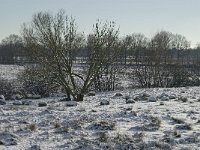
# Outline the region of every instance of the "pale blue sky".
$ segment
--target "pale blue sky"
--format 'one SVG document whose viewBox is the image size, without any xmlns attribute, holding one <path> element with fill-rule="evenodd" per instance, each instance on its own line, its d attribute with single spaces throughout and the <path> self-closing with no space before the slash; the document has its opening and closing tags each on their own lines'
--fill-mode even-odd
<svg viewBox="0 0 200 150">
<path fill-rule="evenodd" d="M 91 31 L 93 25 L 97 19 L 101 19 L 106 20 L 115 21 L 120 28 L 121 35 L 130 34 L 135 32 L 139 32 L 144 34 L 148 37 L 152 36 L 158 31 L 162 30 L 166 30 L 174 33 L 178 33 L 183 35 L 187 37 L 187 39 L 191 41 L 193 47 L 198 42 L 200 42 L 200 0 L 0 0 L 0 41 L 7 36 L 11 34 L 19 34 L 20 30 L 20 26 L 25 22 L 30 22 L 33 14 L 39 11 L 46 11 L 57 12 L 61 9 L 65 9 L 66 13 L 75 17 L 78 24 L 80 30 L 87 33 Z"/>
</svg>

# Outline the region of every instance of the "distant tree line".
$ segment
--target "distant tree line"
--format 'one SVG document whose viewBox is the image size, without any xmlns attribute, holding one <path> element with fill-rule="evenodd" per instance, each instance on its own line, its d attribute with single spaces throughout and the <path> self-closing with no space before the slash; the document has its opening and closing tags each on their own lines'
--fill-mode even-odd
<svg viewBox="0 0 200 150">
<path fill-rule="evenodd" d="M 0 64 L 17 64 L 22 63 L 26 61 L 28 61 L 28 55 L 26 53 L 22 39 L 23 38 L 18 35 L 12 34 L 10 35 L 1 41 L 0 46 Z"/>
<path fill-rule="evenodd" d="M 118 60 L 121 64 L 128 65 L 134 65 L 146 63 L 146 58 L 151 59 L 152 62 L 156 63 L 156 61 L 162 60 L 162 62 L 174 64 L 200 64 L 200 47 L 198 46 L 194 48 L 190 48 L 190 42 L 183 36 L 179 34 L 173 34 L 167 31 L 160 31 L 154 35 L 150 40 L 141 33 L 136 33 L 119 38 L 120 45 L 121 49 L 120 55 Z M 14 64 L 18 63 L 31 62 L 30 55 L 28 54 L 21 36 L 13 34 L 2 40 L 0 44 L 0 64 Z M 87 52 L 89 51 L 87 47 L 83 46 L 75 50 L 74 54 L 74 61 L 80 62 L 87 58 L 89 53 Z M 86 37 L 81 37 L 83 41 L 84 39 Z"/>
<path fill-rule="evenodd" d="M 150 39 L 145 38 L 142 34 L 133 34 L 132 36 L 128 36 L 124 39 L 126 54 L 124 58 L 125 65 L 135 68 L 131 74 L 132 79 L 137 82 L 139 87 L 167 87 L 182 86 L 199 85 L 200 64 L 199 63 L 200 50 L 198 47 L 193 49 L 190 48 L 190 43 L 184 36 L 177 34 L 173 34 L 169 32 L 165 31 L 161 31 L 157 33 Z"/>
</svg>

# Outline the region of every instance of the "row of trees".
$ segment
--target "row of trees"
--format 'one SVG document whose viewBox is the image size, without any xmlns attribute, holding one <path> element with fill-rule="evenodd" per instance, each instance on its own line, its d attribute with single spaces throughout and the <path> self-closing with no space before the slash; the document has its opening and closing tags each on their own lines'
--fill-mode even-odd
<svg viewBox="0 0 200 150">
<path fill-rule="evenodd" d="M 167 87 L 182 86 L 195 85 L 199 85 L 199 76 L 200 72 L 199 67 L 199 62 L 200 50 L 199 48 L 195 49 L 190 49 L 190 44 L 184 36 L 177 34 L 173 34 L 169 32 L 165 31 L 161 31 L 156 34 L 153 38 L 148 41 L 144 36 L 140 34 L 126 37 L 126 47 L 127 52 L 129 52 L 128 56 L 129 60 L 128 64 L 134 63 L 134 70 L 131 75 L 134 80 L 136 80 L 140 87 Z"/>
<path fill-rule="evenodd" d="M 173 34 L 169 32 L 165 31 L 160 31 L 154 35 L 150 40 L 141 33 L 135 33 L 131 35 L 126 35 L 128 36 L 118 38 L 119 45 L 121 49 L 120 56 L 121 60 L 120 61 L 125 64 L 135 63 L 137 64 L 142 61 L 140 56 L 148 55 L 152 54 L 152 57 L 154 56 L 160 59 L 167 61 L 167 59 L 171 59 L 184 63 L 184 59 L 190 60 L 188 59 L 198 60 L 198 53 L 199 47 L 191 49 L 190 46 L 190 42 L 183 36 L 179 34 Z M 29 54 L 27 55 L 24 45 L 25 44 L 21 36 L 12 34 L 1 41 L 0 46 L 0 52 L 1 54 L 0 59 L 0 63 L 15 63 L 20 61 L 23 62 L 23 59 L 28 61 Z M 87 39 L 92 38 L 92 35 L 88 35 L 87 37 L 82 33 L 78 33 L 76 36 L 78 41 L 76 41 L 77 47 L 73 52 L 74 61 L 76 61 L 78 57 L 83 59 L 88 56 L 88 47 L 86 47 L 87 43 Z M 77 28 L 74 23 L 74 29 L 77 33 Z M 165 57 L 171 57 L 169 58 L 163 58 Z M 72 21 L 75 23 L 75 20 Z M 154 59 L 155 61 L 155 58 L 151 58 Z"/>
<path fill-rule="evenodd" d="M 25 60 L 25 55 L 24 50 L 23 41 L 21 36 L 13 34 L 10 35 L 1 41 L 0 48 L 0 63 L 3 64 L 14 64 L 20 62 L 20 59 L 21 61 L 23 57 Z"/>
<path fill-rule="evenodd" d="M 114 90 L 118 72 L 125 68 L 132 68 L 133 70 L 130 76 L 138 83 L 140 87 L 158 87 L 181 86 L 183 80 L 190 77 L 187 73 L 198 69 L 192 70 L 191 66 L 198 67 L 199 61 L 199 49 L 190 49 L 190 43 L 184 36 L 177 34 L 173 34 L 166 31 L 161 31 L 157 33 L 150 39 L 141 34 L 134 34 L 123 37 L 119 37 L 119 31 L 114 22 L 107 22 L 103 23 L 99 21 L 94 25 L 91 34 L 85 35 L 81 32 L 79 32 L 75 21 L 73 17 L 68 17 L 62 10 L 55 15 L 53 15 L 47 12 L 40 12 L 34 15 L 31 24 L 24 24 L 22 30 L 22 38 L 12 39 L 10 37 L 4 41 L 18 41 L 13 43 L 11 42 L 2 42 L 2 45 L 14 45 L 15 48 L 18 42 L 25 55 L 30 60 L 34 61 L 34 65 L 27 69 L 24 75 L 30 82 L 25 86 L 36 83 L 34 81 L 41 82 L 44 86 L 51 87 L 62 86 L 67 94 L 69 99 L 72 97 L 79 101 L 83 100 L 84 95 L 91 87 L 98 91 L 105 90 Z M 32 82 L 28 79 L 34 80 Z"/>
</svg>

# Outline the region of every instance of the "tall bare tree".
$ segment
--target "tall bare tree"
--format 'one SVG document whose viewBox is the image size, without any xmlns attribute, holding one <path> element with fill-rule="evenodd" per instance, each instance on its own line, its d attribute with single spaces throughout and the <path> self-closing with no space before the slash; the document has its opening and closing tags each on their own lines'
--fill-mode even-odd
<svg viewBox="0 0 200 150">
<path fill-rule="evenodd" d="M 89 35 L 86 42 L 84 36 L 77 31 L 77 27 L 75 21 L 72 17 L 68 17 L 62 10 L 55 15 L 55 16 L 47 12 L 39 12 L 33 16 L 32 24 L 30 26 L 24 25 L 22 32 L 24 41 L 26 45 L 37 64 L 39 64 L 43 71 L 44 76 L 52 81 L 56 84 L 61 85 L 65 90 L 70 99 L 70 94 L 76 101 L 82 101 L 84 95 L 87 91 L 96 78 L 98 76 L 104 72 L 115 60 L 116 56 L 114 52 L 117 47 L 118 43 L 118 30 L 115 29 L 115 24 L 112 22 L 107 22 L 102 24 L 99 20 L 94 26 L 93 29 L 93 33 Z M 84 71 L 77 70 L 74 59 L 75 59 L 77 49 L 81 48 L 85 46 L 88 50 L 88 56 L 86 61 L 84 65 Z"/>
<path fill-rule="evenodd" d="M 123 37 L 122 44 L 123 42 L 123 48 L 125 52 L 126 56 L 125 59 L 126 61 L 126 57 L 129 57 L 129 59 L 128 59 L 130 63 L 134 63 L 133 62 L 137 64 L 139 63 L 139 56 L 142 51 L 147 47 L 148 40 L 147 39 L 143 34 L 139 33 L 135 33 L 131 35 L 127 35 L 124 39 Z"/>
</svg>

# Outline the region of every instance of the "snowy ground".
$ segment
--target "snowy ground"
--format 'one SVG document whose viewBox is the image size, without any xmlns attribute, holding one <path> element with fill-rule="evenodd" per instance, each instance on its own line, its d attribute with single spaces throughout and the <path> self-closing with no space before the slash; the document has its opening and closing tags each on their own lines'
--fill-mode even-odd
<svg viewBox="0 0 200 150">
<path fill-rule="evenodd" d="M 0 65 L 0 77 L 6 79 L 10 80 L 15 79 L 16 79 L 18 73 L 24 69 L 24 67 L 23 66 L 15 65 Z"/>
<path fill-rule="evenodd" d="M 200 87 L 187 88 L 159 89 L 141 89 L 125 91 L 118 91 L 124 96 L 115 96 L 116 92 L 103 93 L 99 93 L 94 96 L 86 96 L 83 102 L 78 102 L 78 106 L 66 107 L 66 101 L 59 101 L 63 98 L 56 97 L 47 99 L 33 100 L 29 99 L 24 101 L 31 101 L 30 105 L 13 105 L 13 101 L 7 101 L 7 105 L 0 105 L 0 150 L 8 149 L 12 150 L 35 149 L 39 148 L 43 150 L 50 149 L 54 150 L 65 149 L 80 149 L 84 150 L 103 149 L 162 149 L 198 149 L 200 146 L 199 138 L 200 132 L 200 103 L 198 98 L 200 97 Z M 47 102 L 47 106 L 42 107 L 38 107 L 38 102 Z M 100 105 L 101 102 L 106 100 L 109 101 L 110 105 Z M 127 104 L 125 98 L 129 99 L 130 102 L 135 99 L 135 103 Z"/>
</svg>

